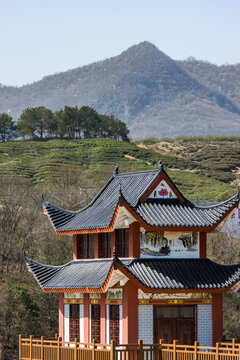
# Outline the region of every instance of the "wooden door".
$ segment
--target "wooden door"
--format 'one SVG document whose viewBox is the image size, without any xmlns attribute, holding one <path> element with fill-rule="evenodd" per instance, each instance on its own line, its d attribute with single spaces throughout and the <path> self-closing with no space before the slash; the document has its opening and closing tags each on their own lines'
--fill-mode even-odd
<svg viewBox="0 0 240 360">
<path fill-rule="evenodd" d="M 154 337 L 155 343 L 159 343 L 159 339 L 164 339 L 164 343 L 172 343 L 172 342 L 175 338 L 176 334 L 175 333 L 175 327 L 176 329 L 175 323 L 175 319 L 163 319 L 159 318 L 161 319 L 155 319 L 154 330 Z"/>
<path fill-rule="evenodd" d="M 179 344 L 188 345 L 193 345 L 195 338 L 195 310 L 194 306 L 183 306 L 179 307 L 171 306 L 154 306 L 154 342 L 158 343 L 160 339 L 164 339 L 164 343 L 172 343 L 174 339 L 179 341 Z"/>
<path fill-rule="evenodd" d="M 194 319 L 184 319 L 178 318 L 180 319 L 176 319 L 176 333 L 177 339 L 178 339 L 180 344 L 188 345 L 192 345 L 194 343 L 195 337 L 195 333 L 194 335 L 195 329 Z"/>
</svg>

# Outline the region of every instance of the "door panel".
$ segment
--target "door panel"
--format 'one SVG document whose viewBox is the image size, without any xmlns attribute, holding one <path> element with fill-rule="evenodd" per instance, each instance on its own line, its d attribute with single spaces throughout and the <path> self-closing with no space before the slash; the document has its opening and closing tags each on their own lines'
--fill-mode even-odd
<svg viewBox="0 0 240 360">
<path fill-rule="evenodd" d="M 179 344 L 188 345 L 193 345 L 195 338 L 195 311 L 194 306 L 176 306 L 172 307 L 168 306 L 159 306 L 155 305 L 154 308 L 154 339 L 155 343 L 158 343 L 160 339 L 164 339 L 164 343 L 172 343 L 174 339 L 179 341 Z"/>
<path fill-rule="evenodd" d="M 167 343 L 172 343 L 172 342 L 175 338 L 175 319 L 155 319 L 155 324 L 154 329 L 155 334 L 154 335 L 155 343 L 158 343 L 160 339 L 164 339 L 164 342 Z"/>
<path fill-rule="evenodd" d="M 194 319 L 176 319 L 176 327 L 177 327 L 176 331 L 177 339 L 178 339 L 180 344 L 188 345 L 192 345 L 194 342 L 194 327 L 195 329 Z"/>
</svg>

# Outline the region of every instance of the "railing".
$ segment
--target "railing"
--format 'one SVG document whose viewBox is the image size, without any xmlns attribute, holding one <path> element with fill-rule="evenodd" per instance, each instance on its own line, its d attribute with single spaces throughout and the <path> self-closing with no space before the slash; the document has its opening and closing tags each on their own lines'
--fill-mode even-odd
<svg viewBox="0 0 240 360">
<path fill-rule="evenodd" d="M 173 344 L 165 344 L 162 340 L 157 344 L 143 344 L 142 340 L 138 340 L 138 344 L 126 344 L 116 345 L 114 341 L 109 344 L 99 344 L 94 341 L 91 343 L 79 343 L 76 338 L 74 342 L 63 342 L 60 338 L 48 339 L 40 338 L 42 339 L 35 339 L 31 336 L 28 338 L 23 338 L 20 334 L 19 339 L 19 360 L 240 360 L 240 344 L 234 340 L 230 343 L 217 343 L 215 347 L 210 347 L 200 346 L 197 341 L 192 345 L 179 345 L 177 340 L 173 340 Z"/>
</svg>

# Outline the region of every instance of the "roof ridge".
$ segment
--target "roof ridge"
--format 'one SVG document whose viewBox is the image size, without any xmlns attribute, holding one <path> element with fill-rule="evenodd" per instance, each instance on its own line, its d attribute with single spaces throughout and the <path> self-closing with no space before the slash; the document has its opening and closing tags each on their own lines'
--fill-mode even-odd
<svg viewBox="0 0 240 360">
<path fill-rule="evenodd" d="M 225 204 L 231 201 L 232 200 L 238 200 L 239 193 L 239 189 L 232 197 L 224 201 L 217 203 L 207 206 L 207 205 L 202 206 L 194 203 L 195 204 L 193 204 L 195 208 L 204 209 L 208 209 L 217 207 Z"/>
<path fill-rule="evenodd" d="M 63 268 L 71 264 L 73 262 L 71 261 L 65 264 L 61 265 L 49 265 L 43 264 L 32 259 L 27 256 L 25 252 L 24 251 L 24 256 L 26 264 L 29 265 L 34 264 L 39 265 L 44 267 L 53 268 Z"/>
<path fill-rule="evenodd" d="M 43 204 L 45 207 L 49 205 L 59 210 L 64 212 L 73 214 L 74 216 L 77 212 L 78 214 L 78 211 L 75 211 L 64 209 L 56 205 L 51 203 L 44 199 L 43 201 L 42 199 Z"/>
<path fill-rule="evenodd" d="M 118 177 L 125 176 L 130 176 L 139 174 L 150 173 L 154 173 L 154 172 L 158 173 L 160 171 L 157 169 L 153 169 L 155 170 L 149 170 L 137 171 L 133 172 L 119 173 L 114 176 Z"/>
</svg>

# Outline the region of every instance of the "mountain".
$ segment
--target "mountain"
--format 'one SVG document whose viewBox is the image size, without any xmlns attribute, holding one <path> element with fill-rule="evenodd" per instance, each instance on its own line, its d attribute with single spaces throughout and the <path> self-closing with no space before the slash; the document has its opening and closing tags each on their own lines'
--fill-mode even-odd
<svg viewBox="0 0 240 360">
<path fill-rule="evenodd" d="M 59 109 L 65 105 L 76 106 L 89 105 L 94 107 L 98 112 L 114 115 L 126 122 L 131 131 L 132 138 L 141 138 L 154 135 L 158 137 L 182 135 L 227 135 L 240 134 L 240 102 L 230 95 L 231 91 L 223 91 L 214 83 L 213 79 L 202 79 L 197 70 L 184 62 L 175 61 L 157 49 L 157 47 L 147 42 L 143 42 L 128 49 L 118 56 L 96 63 L 46 77 L 39 81 L 18 88 L 0 86 L 0 112 L 8 112 L 16 119 L 26 107 L 43 105 L 54 110 Z M 240 88 L 236 85 L 238 93 Z"/>
</svg>

